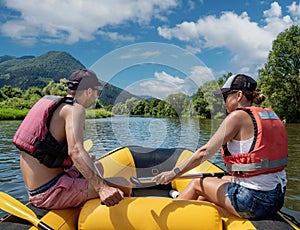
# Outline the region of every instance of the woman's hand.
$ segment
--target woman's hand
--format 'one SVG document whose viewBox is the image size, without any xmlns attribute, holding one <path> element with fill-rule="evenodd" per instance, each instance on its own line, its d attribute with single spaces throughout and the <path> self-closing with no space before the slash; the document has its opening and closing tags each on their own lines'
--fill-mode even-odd
<svg viewBox="0 0 300 230">
<path fill-rule="evenodd" d="M 167 184 L 171 182 L 176 176 L 175 172 L 172 170 L 170 171 L 163 172 L 159 174 L 152 179 L 152 181 L 156 182 L 156 184 Z"/>
</svg>

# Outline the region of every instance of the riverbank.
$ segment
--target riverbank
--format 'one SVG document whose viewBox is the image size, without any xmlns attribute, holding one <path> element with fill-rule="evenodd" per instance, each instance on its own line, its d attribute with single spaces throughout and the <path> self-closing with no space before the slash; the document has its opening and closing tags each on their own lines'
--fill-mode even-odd
<svg viewBox="0 0 300 230">
<path fill-rule="evenodd" d="M 0 120 L 23 120 L 27 114 L 29 110 L 30 109 L 23 109 L 5 108 L 0 108 Z M 113 115 L 112 113 L 102 108 L 100 109 L 88 109 L 86 113 L 86 117 L 89 118 L 103 118 L 112 117 Z"/>
</svg>

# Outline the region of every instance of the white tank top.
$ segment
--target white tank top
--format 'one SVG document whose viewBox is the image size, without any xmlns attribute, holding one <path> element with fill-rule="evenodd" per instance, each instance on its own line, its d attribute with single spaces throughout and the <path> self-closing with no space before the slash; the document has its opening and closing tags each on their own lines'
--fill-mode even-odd
<svg viewBox="0 0 300 230">
<path fill-rule="evenodd" d="M 282 188 L 287 184 L 286 174 L 285 170 L 281 170 L 283 171 L 273 173 L 257 175 L 258 176 L 253 176 L 249 178 L 242 178 L 234 177 L 234 182 L 241 185 L 241 186 L 252 189 L 264 191 L 272 190 L 276 188 L 277 184 L 281 184 Z M 251 138 L 246 140 L 232 140 L 227 143 L 227 147 L 230 153 L 233 155 L 241 153 L 246 153 L 250 150 L 254 137 Z"/>
</svg>

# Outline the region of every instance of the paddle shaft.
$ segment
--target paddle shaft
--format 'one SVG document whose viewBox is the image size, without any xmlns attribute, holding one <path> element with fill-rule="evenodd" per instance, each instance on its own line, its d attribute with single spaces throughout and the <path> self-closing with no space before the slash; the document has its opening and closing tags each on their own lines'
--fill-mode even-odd
<svg viewBox="0 0 300 230">
<path fill-rule="evenodd" d="M 42 229 L 43 230 L 53 230 L 53 228 L 49 227 L 49 226 L 42 222 L 39 222 L 38 224 L 38 228 Z"/>
<path fill-rule="evenodd" d="M 213 177 L 221 177 L 227 175 L 229 175 L 225 172 L 216 172 L 212 173 L 204 173 L 188 174 L 184 174 L 180 176 L 175 178 L 176 179 L 192 179 L 196 178 Z M 142 177 L 138 178 L 133 176 L 130 177 L 131 182 L 135 184 L 150 183 L 154 183 L 154 181 L 152 181 L 153 177 Z"/>
</svg>

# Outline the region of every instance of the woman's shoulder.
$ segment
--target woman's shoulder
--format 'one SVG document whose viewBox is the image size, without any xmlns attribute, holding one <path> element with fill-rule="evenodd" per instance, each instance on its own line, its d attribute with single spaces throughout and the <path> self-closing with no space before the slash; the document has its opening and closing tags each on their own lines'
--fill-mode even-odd
<svg viewBox="0 0 300 230">
<path fill-rule="evenodd" d="M 227 117 L 229 119 L 234 119 L 232 120 L 238 119 L 237 122 L 240 119 L 246 119 L 244 118 L 249 117 L 249 114 L 245 111 L 241 109 L 237 110 L 236 110 L 230 113 Z"/>
</svg>

